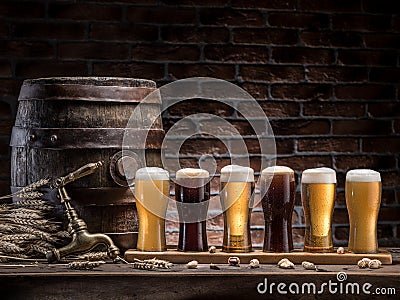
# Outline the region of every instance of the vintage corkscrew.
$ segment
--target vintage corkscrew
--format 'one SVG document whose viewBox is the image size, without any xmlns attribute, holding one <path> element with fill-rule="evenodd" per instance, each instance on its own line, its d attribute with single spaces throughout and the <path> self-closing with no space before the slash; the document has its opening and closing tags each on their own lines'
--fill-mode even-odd
<svg viewBox="0 0 400 300">
<path fill-rule="evenodd" d="M 118 247 L 116 247 L 110 237 L 104 234 L 96 233 L 95 235 L 88 232 L 87 226 L 84 220 L 79 218 L 78 214 L 71 204 L 71 200 L 65 188 L 67 184 L 73 182 L 82 177 L 86 176 L 95 172 L 95 170 L 104 164 L 100 161 L 95 163 L 90 163 L 85 165 L 73 172 L 63 177 L 55 179 L 51 186 L 53 189 L 57 189 L 58 194 L 63 205 L 69 222 L 68 226 L 68 230 L 72 237 L 72 241 L 67 245 L 59 249 L 54 249 L 51 251 L 47 252 L 46 256 L 49 263 L 60 261 L 63 257 L 73 254 L 86 252 L 101 244 L 106 246 L 109 257 L 115 261 L 119 259 L 120 252 Z"/>
</svg>

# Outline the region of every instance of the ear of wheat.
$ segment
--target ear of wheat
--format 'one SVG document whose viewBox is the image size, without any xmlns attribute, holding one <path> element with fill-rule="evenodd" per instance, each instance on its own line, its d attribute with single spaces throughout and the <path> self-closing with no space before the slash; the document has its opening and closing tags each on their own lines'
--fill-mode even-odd
<svg viewBox="0 0 400 300">
<path fill-rule="evenodd" d="M 11 194 L 0 197 L 0 201 L 2 199 L 8 199 L 13 197 L 22 198 L 38 198 L 42 196 L 42 194 L 38 192 L 34 192 L 32 193 L 30 192 L 34 191 L 50 182 L 50 179 L 42 179 L 29 185 L 25 187 L 18 191 Z"/>
</svg>

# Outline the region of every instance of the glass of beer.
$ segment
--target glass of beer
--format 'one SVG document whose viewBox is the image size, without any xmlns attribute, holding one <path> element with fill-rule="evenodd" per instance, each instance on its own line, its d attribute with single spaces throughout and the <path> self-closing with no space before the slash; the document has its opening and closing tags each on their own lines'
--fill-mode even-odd
<svg viewBox="0 0 400 300">
<path fill-rule="evenodd" d="M 301 196 L 305 218 L 306 227 L 305 232 L 304 251 L 311 252 L 333 252 L 333 247 L 331 226 L 335 200 L 336 188 L 336 173 L 333 169 L 327 168 L 316 168 L 303 171 L 301 181 Z"/>
<path fill-rule="evenodd" d="M 176 172 L 175 192 L 180 223 L 178 250 L 181 251 L 207 251 L 208 249 L 206 230 L 206 222 L 210 193 L 209 172 L 203 169 L 185 168 Z"/>
<path fill-rule="evenodd" d="M 294 171 L 290 168 L 283 166 L 277 166 L 273 167 L 268 167 L 262 171 L 260 183 L 261 199 L 264 214 L 265 224 L 265 231 L 263 251 L 268 252 L 289 252 L 293 250 L 292 231 L 292 216 L 294 205 L 296 187 L 295 182 Z"/>
<path fill-rule="evenodd" d="M 134 189 L 139 221 L 139 229 L 137 245 L 137 249 L 143 251 L 166 251 L 165 226 L 165 217 L 168 203 L 169 189 L 169 175 L 167 170 L 155 167 L 147 167 L 137 170 L 135 177 L 135 187 Z"/>
<path fill-rule="evenodd" d="M 222 208 L 224 212 L 224 231 L 222 251 L 227 252 L 234 252 L 238 253 L 249 252 L 252 250 L 250 229 L 250 220 L 253 203 L 254 181 L 254 172 L 252 168 L 235 165 L 229 165 L 222 168 L 220 181 L 221 185 L 220 199 Z"/>
<path fill-rule="evenodd" d="M 380 206 L 381 196 L 381 182 L 380 173 L 369 169 L 355 169 L 346 173 L 346 184 L 345 188 L 346 200 L 350 223 L 349 245 L 348 246 L 350 252 L 359 253 L 378 253 L 377 230 L 377 226 L 378 214 Z"/>
</svg>

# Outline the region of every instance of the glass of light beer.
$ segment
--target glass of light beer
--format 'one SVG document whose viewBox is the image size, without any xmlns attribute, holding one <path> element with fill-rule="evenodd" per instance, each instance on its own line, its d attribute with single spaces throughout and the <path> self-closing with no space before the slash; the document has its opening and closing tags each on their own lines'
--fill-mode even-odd
<svg viewBox="0 0 400 300">
<path fill-rule="evenodd" d="M 224 231 L 222 251 L 227 252 L 234 252 L 238 253 L 249 252 L 252 250 L 250 229 L 250 220 L 253 203 L 254 181 L 254 172 L 252 168 L 235 165 L 229 165 L 222 168 L 220 181 L 221 183 L 220 199 L 222 208 L 224 212 Z"/>
<path fill-rule="evenodd" d="M 292 231 L 292 216 L 294 205 L 296 187 L 295 182 L 294 171 L 290 168 L 283 166 L 276 166 L 274 167 L 268 167 L 262 171 L 260 183 L 261 201 L 264 213 L 265 229 L 263 251 L 268 252 L 289 252 L 293 250 Z"/>
<path fill-rule="evenodd" d="M 203 169 L 189 168 L 185 168 L 176 172 L 175 192 L 180 223 L 179 239 L 178 246 L 178 251 L 207 251 L 208 249 L 206 230 L 206 222 L 210 193 L 209 172 Z"/>
<path fill-rule="evenodd" d="M 167 170 L 155 167 L 147 167 L 137 170 L 135 177 L 135 187 L 134 189 L 139 221 L 139 229 L 137 245 L 137 249 L 143 251 L 166 251 L 165 226 L 165 217 L 168 203 L 169 189 L 169 175 Z"/>
<path fill-rule="evenodd" d="M 345 188 L 346 200 L 350 223 L 349 245 L 348 246 L 350 252 L 359 253 L 378 253 L 377 230 L 377 222 L 381 199 L 381 180 L 380 173 L 373 170 L 365 169 L 354 169 L 346 173 L 346 184 Z"/>
<path fill-rule="evenodd" d="M 336 172 L 332 169 L 323 167 L 325 168 L 316 168 L 303 171 L 301 181 L 301 196 L 305 218 L 306 227 L 305 232 L 304 251 L 311 252 L 333 252 L 332 232 L 331 227 L 336 191 Z"/>
</svg>

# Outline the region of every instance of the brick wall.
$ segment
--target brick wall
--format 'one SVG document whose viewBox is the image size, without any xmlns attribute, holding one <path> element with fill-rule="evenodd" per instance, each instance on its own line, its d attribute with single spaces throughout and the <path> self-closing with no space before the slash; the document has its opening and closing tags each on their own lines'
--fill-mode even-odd
<svg viewBox="0 0 400 300">
<path fill-rule="evenodd" d="M 325 165 L 338 171 L 338 192 L 334 218 L 334 240 L 336 245 L 345 244 L 348 237 L 348 220 L 343 190 L 346 171 L 351 168 L 371 168 L 382 172 L 383 192 L 378 231 L 381 245 L 400 246 L 400 150 L 399 65 L 400 18 L 399 11 L 390 0 L 318 1 L 306 0 L 264 1 L 215 0 L 211 1 L 111 0 L 50 0 L 12 1 L 2 0 L 0 4 L 0 181 L 0 194 L 6 193 L 9 185 L 10 162 L 9 139 L 16 109 L 16 99 L 23 79 L 47 76 L 122 76 L 155 79 L 159 86 L 177 79 L 195 76 L 209 76 L 228 80 L 244 88 L 257 99 L 269 118 L 276 137 L 279 164 L 288 165 L 297 171 L 297 177 L 303 169 Z M 201 100 L 203 105 L 195 104 L 173 107 L 164 116 L 164 125 L 166 129 L 184 116 L 198 111 L 213 113 L 225 118 L 241 131 L 252 155 L 252 164 L 259 173 L 258 145 L 254 137 L 234 111 L 213 102 Z M 198 138 L 186 142 L 181 152 L 185 166 L 194 165 L 202 154 L 212 154 L 221 166 L 229 163 L 224 146 L 218 142 Z M 298 194 L 293 222 L 295 243 L 300 246 L 304 234 L 302 209 Z M 262 213 L 258 206 L 253 214 L 253 236 L 255 244 L 262 244 Z M 210 243 L 221 244 L 221 218 L 215 218 L 208 223 Z M 176 223 L 169 222 L 169 242 L 175 242 L 177 236 Z M 216 192 L 218 183 L 212 184 Z"/>
</svg>

